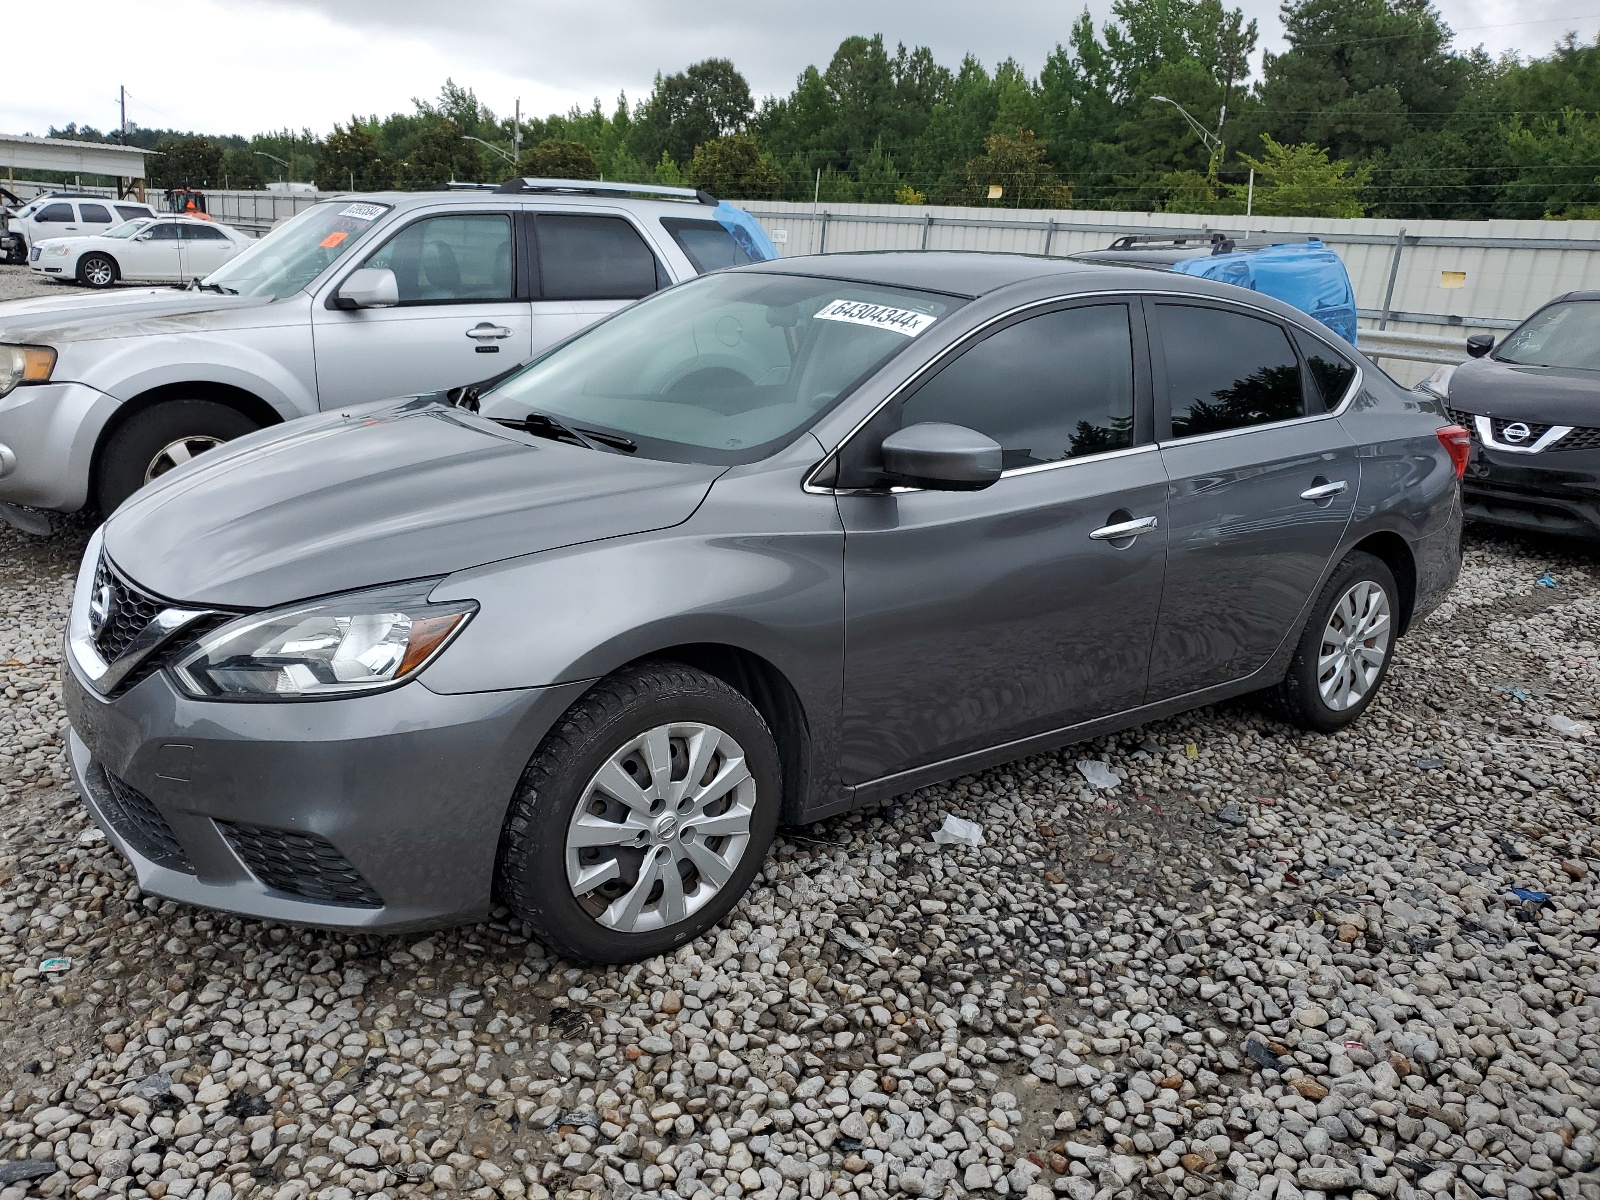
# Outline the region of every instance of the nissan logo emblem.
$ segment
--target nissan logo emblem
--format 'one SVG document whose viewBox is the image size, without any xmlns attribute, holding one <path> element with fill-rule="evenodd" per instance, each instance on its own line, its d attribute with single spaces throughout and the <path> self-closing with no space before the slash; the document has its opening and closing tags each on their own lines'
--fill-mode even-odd
<svg viewBox="0 0 1600 1200">
<path fill-rule="evenodd" d="M 111 584 L 103 584 L 92 594 L 88 607 L 88 615 L 92 634 L 97 638 L 103 633 L 115 614 L 115 600 Z"/>
<path fill-rule="evenodd" d="M 1505 427 L 1502 433 L 1502 438 L 1506 441 L 1512 443 L 1521 443 L 1525 441 L 1531 436 L 1532 432 L 1529 426 L 1522 422 L 1515 422 Z"/>
</svg>

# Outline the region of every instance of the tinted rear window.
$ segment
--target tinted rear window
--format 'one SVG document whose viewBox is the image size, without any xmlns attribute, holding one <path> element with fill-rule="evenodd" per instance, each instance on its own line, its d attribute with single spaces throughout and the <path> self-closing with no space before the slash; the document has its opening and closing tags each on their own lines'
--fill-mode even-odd
<svg viewBox="0 0 1600 1200">
<path fill-rule="evenodd" d="M 1156 307 L 1170 407 L 1172 436 L 1181 438 L 1285 420 L 1306 415 L 1298 359 L 1282 326 L 1239 313 L 1208 307 L 1160 304 Z"/>
<path fill-rule="evenodd" d="M 1324 408 L 1330 412 L 1337 407 L 1357 374 L 1355 366 L 1326 344 L 1304 332 L 1296 330 L 1294 336 L 1309 367 Z"/>
<path fill-rule="evenodd" d="M 115 205 L 116 211 L 124 220 L 130 220 L 153 216 L 149 209 L 139 206 Z"/>
<path fill-rule="evenodd" d="M 105 205 L 86 203 L 79 206 L 81 218 L 84 222 L 107 224 L 111 223 L 112 217 Z"/>
<path fill-rule="evenodd" d="M 661 222 L 700 274 L 746 264 L 754 261 L 736 241 L 728 230 L 715 220 L 697 220 L 681 218 L 665 218 Z"/>
<path fill-rule="evenodd" d="M 621 217 L 554 214 L 540 214 L 537 218 L 538 255 L 544 300 L 637 299 L 657 290 L 657 275 L 654 255 L 631 224 Z"/>
</svg>

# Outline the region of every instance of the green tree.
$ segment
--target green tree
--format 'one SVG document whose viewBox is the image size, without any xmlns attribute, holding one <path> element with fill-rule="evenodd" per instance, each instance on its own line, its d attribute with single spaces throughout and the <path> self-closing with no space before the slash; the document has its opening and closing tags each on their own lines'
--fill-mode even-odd
<svg viewBox="0 0 1600 1200">
<path fill-rule="evenodd" d="M 761 153 L 755 139 L 747 134 L 735 134 L 701 143 L 695 150 L 687 173 L 690 183 L 720 198 L 770 199 L 776 196 L 782 182 L 782 175 L 776 164 Z"/>
<path fill-rule="evenodd" d="M 753 113 L 754 105 L 747 82 L 730 60 L 714 58 L 695 63 L 684 71 L 665 77 L 658 75 L 650 97 L 643 103 L 630 131 L 630 148 L 642 161 L 655 161 L 663 151 L 679 164 L 688 163 L 700 143 L 742 131 Z"/>
<path fill-rule="evenodd" d="M 261 167 L 262 161 L 246 148 L 230 147 L 224 151 L 221 166 L 222 181 L 224 186 L 231 189 L 254 190 L 262 188 L 265 182 L 265 177 Z"/>
<path fill-rule="evenodd" d="M 523 153 L 517 167 L 517 174 L 534 177 L 594 180 L 600 175 L 593 155 L 583 143 L 569 139 L 547 138 Z"/>
<path fill-rule="evenodd" d="M 1366 215 L 1360 194 L 1371 178 L 1372 168 L 1368 163 L 1354 168 L 1348 162 L 1330 162 L 1327 149 L 1308 143 L 1286 146 L 1263 134 L 1265 153 L 1260 160 L 1243 154 L 1240 161 L 1255 171 L 1254 214 L 1346 218 Z M 1247 185 L 1230 186 L 1235 201 L 1244 202 Z"/>
<path fill-rule="evenodd" d="M 158 153 L 151 166 L 150 183 L 161 188 L 186 186 L 201 188 L 221 185 L 223 150 L 212 139 L 204 137 L 189 136 L 164 138 L 155 146 Z"/>
<path fill-rule="evenodd" d="M 1029 130 L 1015 130 L 1010 133 L 995 133 L 985 140 L 985 153 L 969 161 L 964 170 L 968 203 L 1034 208 L 1070 208 L 1072 203 L 1073 186 L 1061 182 L 1046 160 L 1046 146 Z"/>
<path fill-rule="evenodd" d="M 336 125 L 324 144 L 318 162 L 315 179 L 318 189 L 330 191 L 375 191 L 391 186 L 394 173 L 393 166 L 382 152 L 372 132 L 358 117 L 352 116 L 347 127 Z"/>
<path fill-rule="evenodd" d="M 455 121 L 441 117 L 430 117 L 423 120 L 404 158 L 395 163 L 395 182 L 399 187 L 416 190 L 437 186 L 453 181 L 476 181 L 483 170 L 477 145 L 465 138 Z"/>
</svg>

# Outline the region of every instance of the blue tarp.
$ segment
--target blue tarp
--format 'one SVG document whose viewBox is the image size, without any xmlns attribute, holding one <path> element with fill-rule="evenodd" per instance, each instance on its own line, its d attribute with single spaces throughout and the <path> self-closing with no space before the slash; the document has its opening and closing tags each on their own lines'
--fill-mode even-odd
<svg viewBox="0 0 1600 1200">
<path fill-rule="evenodd" d="M 730 234 L 751 261 L 770 261 L 778 258 L 778 253 L 762 226 L 751 214 L 722 200 L 713 212 L 713 216 Z"/>
<path fill-rule="evenodd" d="M 1354 345 L 1357 335 L 1357 317 L 1354 293 L 1346 270 L 1340 258 L 1316 239 L 1306 242 L 1183 260 L 1171 268 L 1177 272 L 1232 284 L 1274 297 L 1314 317 Z"/>
</svg>

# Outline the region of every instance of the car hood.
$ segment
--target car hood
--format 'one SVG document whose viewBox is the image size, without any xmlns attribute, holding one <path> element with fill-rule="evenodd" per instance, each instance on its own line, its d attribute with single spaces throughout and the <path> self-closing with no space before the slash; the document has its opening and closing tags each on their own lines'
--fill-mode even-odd
<svg viewBox="0 0 1600 1200">
<path fill-rule="evenodd" d="M 169 287 L 112 290 L 102 294 L 73 293 L 0 302 L 0 341 L 45 344 L 209 328 L 209 314 L 270 304 L 270 297 L 239 296 Z"/>
<path fill-rule="evenodd" d="M 248 436 L 200 457 L 131 497 L 105 525 L 105 552 L 132 582 L 169 599 L 195 605 L 253 609 L 453 571 L 558 547 L 669 527 L 690 517 L 723 467 L 663 462 L 534 438 L 433 400 L 416 400 L 326 414 Z"/>
<path fill-rule="evenodd" d="M 1468 361 L 1457 368 L 1451 376 L 1448 391 L 1449 408 L 1464 413 L 1547 424 L 1579 426 L 1600 426 L 1600 372 L 1579 369 L 1521 366 L 1486 358 Z"/>
</svg>

